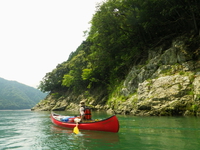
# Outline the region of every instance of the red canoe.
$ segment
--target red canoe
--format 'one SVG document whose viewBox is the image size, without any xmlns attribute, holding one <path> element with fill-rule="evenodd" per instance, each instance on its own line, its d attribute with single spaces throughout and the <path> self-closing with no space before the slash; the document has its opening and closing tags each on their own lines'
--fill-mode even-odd
<svg viewBox="0 0 200 150">
<path fill-rule="evenodd" d="M 83 122 L 82 122 L 78 124 L 78 128 L 83 130 L 94 130 L 99 131 L 114 132 L 118 132 L 119 130 L 119 123 L 117 117 L 114 115 L 110 117 L 102 120 L 97 121 Z M 55 125 L 67 128 L 74 128 L 76 125 L 76 123 L 72 122 L 68 121 L 70 122 L 63 121 L 62 119 L 59 118 L 64 118 L 64 116 L 53 113 L 51 113 L 51 120 Z"/>
</svg>

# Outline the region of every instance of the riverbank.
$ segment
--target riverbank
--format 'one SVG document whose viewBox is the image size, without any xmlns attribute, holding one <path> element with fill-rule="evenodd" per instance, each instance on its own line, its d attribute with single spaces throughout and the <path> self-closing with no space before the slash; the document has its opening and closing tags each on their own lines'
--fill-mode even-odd
<svg viewBox="0 0 200 150">
<path fill-rule="evenodd" d="M 64 92 L 64 94 L 59 96 L 54 93 L 50 93 L 45 99 L 32 108 L 33 111 L 51 111 L 78 110 L 79 106 L 78 105 L 80 100 L 85 100 L 87 105 L 88 105 L 94 110 L 99 111 L 101 110 L 110 112 L 114 112 L 118 114 L 130 114 L 138 116 L 191 116 L 189 115 L 200 116 L 200 60 L 198 57 L 194 59 L 190 53 L 190 50 L 187 44 L 190 37 L 179 37 L 172 40 L 171 46 L 167 49 L 163 46 L 157 47 L 153 50 L 149 50 L 149 57 L 145 64 L 133 66 L 128 75 L 114 91 L 109 97 L 102 90 L 94 89 L 93 95 L 87 95 L 84 93 L 78 94 L 68 91 Z M 97 102 L 97 96 L 99 100 Z"/>
</svg>

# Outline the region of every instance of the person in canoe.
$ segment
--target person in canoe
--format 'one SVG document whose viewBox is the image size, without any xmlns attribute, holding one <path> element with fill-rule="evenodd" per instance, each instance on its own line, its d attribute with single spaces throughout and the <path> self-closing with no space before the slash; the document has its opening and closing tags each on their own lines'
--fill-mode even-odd
<svg viewBox="0 0 200 150">
<path fill-rule="evenodd" d="M 80 113 L 81 121 L 90 120 L 91 120 L 91 109 L 86 106 L 85 107 L 85 102 L 84 101 L 80 101 L 80 110 L 79 108 Z"/>
</svg>

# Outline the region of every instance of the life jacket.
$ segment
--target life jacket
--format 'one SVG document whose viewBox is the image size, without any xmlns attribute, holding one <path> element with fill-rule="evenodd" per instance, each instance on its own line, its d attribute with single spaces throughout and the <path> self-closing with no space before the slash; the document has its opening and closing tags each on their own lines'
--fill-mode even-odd
<svg viewBox="0 0 200 150">
<path fill-rule="evenodd" d="M 91 120 L 91 109 L 87 107 L 84 107 L 84 115 L 85 113 L 84 118 L 86 120 Z"/>
</svg>

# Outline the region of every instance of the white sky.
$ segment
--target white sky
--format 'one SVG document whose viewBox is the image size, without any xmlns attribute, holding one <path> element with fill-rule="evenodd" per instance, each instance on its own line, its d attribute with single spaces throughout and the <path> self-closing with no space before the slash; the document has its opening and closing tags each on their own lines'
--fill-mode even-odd
<svg viewBox="0 0 200 150">
<path fill-rule="evenodd" d="M 9 80 L 13 80 L 30 86 L 37 87 L 47 72 L 51 72 L 57 65 L 67 60 L 70 53 L 75 50 L 81 43 L 85 39 L 83 31 L 89 30 L 89 22 L 95 12 L 96 2 L 101 2 L 104 0 L 0 0 L 0 77 Z"/>
</svg>

